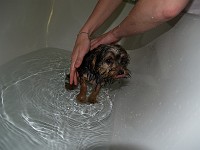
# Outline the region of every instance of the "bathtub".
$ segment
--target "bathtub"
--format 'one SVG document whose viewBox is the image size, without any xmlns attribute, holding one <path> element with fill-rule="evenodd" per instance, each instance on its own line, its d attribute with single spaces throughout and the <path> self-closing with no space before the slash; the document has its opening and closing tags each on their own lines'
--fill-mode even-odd
<svg viewBox="0 0 200 150">
<path fill-rule="evenodd" d="M 200 48 L 199 36 L 200 16 L 186 13 L 182 14 L 173 20 L 143 34 L 124 39 L 120 42 L 128 51 L 131 57 L 131 61 L 129 68 L 133 74 L 130 79 L 121 81 L 116 83 L 110 87 L 103 88 L 100 94 L 100 103 L 94 106 L 88 105 L 80 105 L 75 102 L 74 96 L 77 92 L 66 92 L 62 85 L 65 73 L 69 70 L 69 59 L 78 32 L 92 10 L 97 1 L 91 0 L 85 2 L 81 1 L 47 0 L 20 0 L 16 1 L 0 1 L 0 16 L 1 20 L 0 29 L 0 89 L 1 93 L 0 114 L 0 149 L 5 150 L 13 149 L 18 150 L 24 149 L 28 150 L 39 149 L 44 150 L 48 149 L 87 150 L 115 149 L 132 150 L 195 150 L 200 149 L 199 138 L 200 140 L 200 100 L 200 94 L 199 90 L 200 82 L 200 70 L 199 66 Z M 94 35 L 97 35 L 117 25 L 126 16 L 133 5 L 128 3 L 123 3 L 109 19 Z M 70 98 L 65 98 L 70 95 Z"/>
</svg>

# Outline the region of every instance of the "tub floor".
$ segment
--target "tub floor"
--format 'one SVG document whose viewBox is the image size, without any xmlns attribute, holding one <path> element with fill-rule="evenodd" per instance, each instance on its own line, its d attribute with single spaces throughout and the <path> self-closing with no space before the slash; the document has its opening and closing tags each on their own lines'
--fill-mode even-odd
<svg viewBox="0 0 200 150">
<path fill-rule="evenodd" d="M 112 113 L 114 90 L 111 93 L 109 88 L 102 88 L 98 98 L 99 103 L 93 105 L 91 104 L 80 104 L 76 102 L 75 98 L 79 90 L 67 91 L 64 86 L 64 81 L 66 73 L 69 73 L 69 61 L 70 52 L 52 48 L 46 48 L 20 57 L 1 67 L 1 77 L 0 84 L 1 90 L 0 133 L 1 144 L 0 149 L 16 149 L 14 150 L 23 149 L 29 150 L 34 149 L 68 149 L 73 150 L 86 149 L 95 145 L 108 142 L 111 138 L 112 122 L 111 111 Z"/>
</svg>

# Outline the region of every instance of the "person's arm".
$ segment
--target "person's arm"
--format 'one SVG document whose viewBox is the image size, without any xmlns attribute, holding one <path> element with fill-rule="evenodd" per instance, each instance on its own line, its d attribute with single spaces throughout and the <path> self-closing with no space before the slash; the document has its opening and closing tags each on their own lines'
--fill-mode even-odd
<svg viewBox="0 0 200 150">
<path fill-rule="evenodd" d="M 120 23 L 120 25 L 107 33 L 93 40 L 91 44 L 91 48 L 94 48 L 101 44 L 107 44 L 114 43 L 120 40 L 121 38 L 132 35 L 135 35 L 139 33 L 142 33 L 155 27 L 173 18 L 179 14 L 185 7 L 189 1 L 190 0 L 139 0 L 130 12 L 128 16 Z"/>
<path fill-rule="evenodd" d="M 119 5 L 122 1 L 123 0 L 99 0 L 92 13 L 84 25 L 81 29 L 77 37 L 74 47 L 71 57 L 70 76 L 70 84 L 73 84 L 77 85 L 77 75 L 76 68 L 77 68 L 81 65 L 83 58 L 85 55 L 89 50 L 91 45 L 89 37 L 93 32 L 97 30 L 99 26 L 105 22 L 105 21 Z"/>
<path fill-rule="evenodd" d="M 122 4 L 122 0 L 99 0 L 95 7 L 93 11 L 84 25 L 81 29 L 80 32 L 86 32 L 90 35 L 95 31 L 97 30 L 100 25 L 102 25 L 105 21 L 112 13 L 120 4 L 121 2 Z"/>
</svg>

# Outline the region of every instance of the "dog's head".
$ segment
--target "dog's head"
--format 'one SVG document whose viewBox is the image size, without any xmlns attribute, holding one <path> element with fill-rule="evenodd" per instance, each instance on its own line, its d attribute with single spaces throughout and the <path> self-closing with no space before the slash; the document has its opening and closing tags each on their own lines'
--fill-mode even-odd
<svg viewBox="0 0 200 150">
<path fill-rule="evenodd" d="M 102 78 L 108 80 L 106 79 L 111 79 L 111 80 L 115 79 L 124 78 L 130 77 L 130 72 L 127 68 L 127 64 L 128 65 L 130 61 L 129 56 L 125 49 L 123 48 L 119 45 L 101 45 L 96 48 L 96 52 L 97 54 L 93 61 L 93 65 L 95 69 L 101 77 Z"/>
</svg>

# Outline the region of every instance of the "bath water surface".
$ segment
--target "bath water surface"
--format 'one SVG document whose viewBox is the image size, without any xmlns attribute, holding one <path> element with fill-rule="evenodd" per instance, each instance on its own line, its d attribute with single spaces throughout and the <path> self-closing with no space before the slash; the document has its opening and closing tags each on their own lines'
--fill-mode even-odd
<svg viewBox="0 0 200 150">
<path fill-rule="evenodd" d="M 64 86 L 64 82 L 66 73 L 69 73 L 69 59 L 70 53 L 65 51 L 51 48 L 47 48 L 27 55 L 22 56 L 0 67 L 0 89 L 1 93 L 0 116 L 0 129 L 2 134 L 0 136 L 0 149 L 4 150 L 15 149 L 24 149 L 28 150 L 35 149 L 62 149 L 72 150 L 87 149 L 91 146 L 109 141 L 111 135 L 112 121 L 111 116 L 112 112 L 114 91 L 111 95 L 110 89 L 106 88 L 102 88 L 98 98 L 99 103 L 95 104 L 81 104 L 76 101 L 76 96 L 79 91 L 79 87 L 72 91 L 67 91 Z"/>
</svg>

